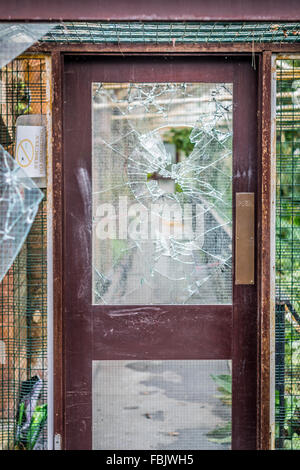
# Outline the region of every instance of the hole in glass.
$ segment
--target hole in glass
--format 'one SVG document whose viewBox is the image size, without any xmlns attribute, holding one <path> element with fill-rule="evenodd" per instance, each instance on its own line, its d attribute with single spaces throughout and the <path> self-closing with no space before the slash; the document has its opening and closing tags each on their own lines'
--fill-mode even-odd
<svg viewBox="0 0 300 470">
<path fill-rule="evenodd" d="M 232 272 L 231 268 L 232 238 L 232 84 L 207 83 L 92 83 L 93 154 L 92 159 L 93 227 L 93 304 L 125 305 L 154 304 L 227 304 L 232 302 Z"/>
</svg>

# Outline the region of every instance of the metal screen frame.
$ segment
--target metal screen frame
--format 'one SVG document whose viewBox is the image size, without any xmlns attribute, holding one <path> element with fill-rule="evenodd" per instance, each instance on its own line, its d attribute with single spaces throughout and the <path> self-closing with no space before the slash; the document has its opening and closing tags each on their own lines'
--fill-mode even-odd
<svg viewBox="0 0 300 470">
<path fill-rule="evenodd" d="M 299 118 L 297 92 L 300 64 L 300 55 L 277 55 L 277 193 L 276 254 L 276 376 L 276 449 L 300 449 L 300 435 L 298 431 L 299 401 L 299 372 L 297 346 L 299 339 L 299 287 L 297 282 L 299 271 L 297 260 L 299 256 L 298 224 L 299 212 L 298 204 L 299 184 L 299 173 L 297 169 L 298 152 Z"/>
</svg>

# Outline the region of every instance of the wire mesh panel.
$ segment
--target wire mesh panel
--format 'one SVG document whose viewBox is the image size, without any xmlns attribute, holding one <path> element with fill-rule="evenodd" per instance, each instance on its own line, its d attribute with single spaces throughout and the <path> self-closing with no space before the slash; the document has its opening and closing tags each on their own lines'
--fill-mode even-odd
<svg viewBox="0 0 300 470">
<path fill-rule="evenodd" d="M 276 229 L 276 292 L 277 296 L 276 309 L 276 448 L 300 449 L 300 309 L 300 170 L 300 60 L 279 59 L 277 63 L 277 206 Z"/>
<path fill-rule="evenodd" d="M 0 449 L 34 449 L 46 447 L 47 389 L 47 268 L 46 258 L 47 209 L 46 192 L 45 196 L 40 206 L 30 232 L 16 260 L 0 285 L 0 314 L 2 354 L 0 396 L 1 409 L 0 420 Z M 41 58 L 18 58 L 0 70 L 1 97 L 0 108 L 0 144 L 13 156 L 16 134 L 16 121 L 19 116 L 29 114 L 42 115 L 46 113 L 48 102 L 48 95 L 46 91 L 46 77 L 45 60 Z"/>
<path fill-rule="evenodd" d="M 292 23 L 266 23 L 236 22 L 232 23 L 224 22 L 105 22 L 64 22 L 54 28 L 41 39 L 45 42 L 76 43 L 149 43 L 155 44 L 164 43 L 174 44 L 179 43 L 201 43 L 262 42 L 272 42 L 293 43 L 299 41 L 300 29 L 300 24 L 296 22 Z"/>
<path fill-rule="evenodd" d="M 93 449 L 114 449 L 118 450 L 139 449 L 182 450 L 194 449 L 203 450 L 226 450 L 231 448 L 231 404 L 232 400 L 231 377 L 231 361 L 219 360 L 116 360 L 112 361 L 93 361 Z"/>
</svg>

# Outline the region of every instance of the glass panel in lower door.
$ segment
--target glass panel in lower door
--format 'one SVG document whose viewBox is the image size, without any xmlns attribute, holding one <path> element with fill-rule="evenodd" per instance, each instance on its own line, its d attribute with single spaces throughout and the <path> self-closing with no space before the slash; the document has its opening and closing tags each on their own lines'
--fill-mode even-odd
<svg viewBox="0 0 300 470">
<path fill-rule="evenodd" d="M 93 361 L 93 449 L 116 450 L 190 450 L 231 449 L 231 361 L 220 360 L 106 360 L 104 361 Z"/>
</svg>

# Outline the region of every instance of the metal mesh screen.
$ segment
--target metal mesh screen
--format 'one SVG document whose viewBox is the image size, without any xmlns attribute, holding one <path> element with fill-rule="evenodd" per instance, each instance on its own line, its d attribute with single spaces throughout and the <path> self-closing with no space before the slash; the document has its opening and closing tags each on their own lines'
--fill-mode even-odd
<svg viewBox="0 0 300 470">
<path fill-rule="evenodd" d="M 283 59 L 277 60 L 277 206 L 276 229 L 276 292 L 277 296 L 276 321 L 276 448 L 300 449 L 300 301 L 300 136 L 300 59 L 293 60 Z"/>
<path fill-rule="evenodd" d="M 48 42 L 73 43 L 168 43 L 202 43 L 260 42 L 269 42 L 292 43 L 299 41 L 300 29 L 300 24 L 296 22 L 292 23 L 265 23 L 237 22 L 233 23 L 215 22 L 117 22 L 65 22 L 50 31 L 41 41 Z"/>
<path fill-rule="evenodd" d="M 16 260 L 0 285 L 0 303 L 1 349 L 2 355 L 0 397 L 1 408 L 0 421 L 0 449 L 46 448 L 47 382 L 47 254 L 46 236 L 47 230 L 47 203 L 45 190 L 45 197 L 40 206 L 30 232 Z M 45 114 L 47 102 L 45 61 L 42 57 L 25 59 L 19 58 L 0 70 L 1 90 L 0 117 L 0 143 L 10 154 L 14 156 L 15 128 L 17 116 L 27 114 Z M 27 418 L 29 426 L 24 433 Z"/>
<path fill-rule="evenodd" d="M 93 450 L 159 449 L 164 450 L 227 450 L 231 448 L 231 361 L 221 360 L 108 360 L 104 361 L 93 361 Z"/>
</svg>

